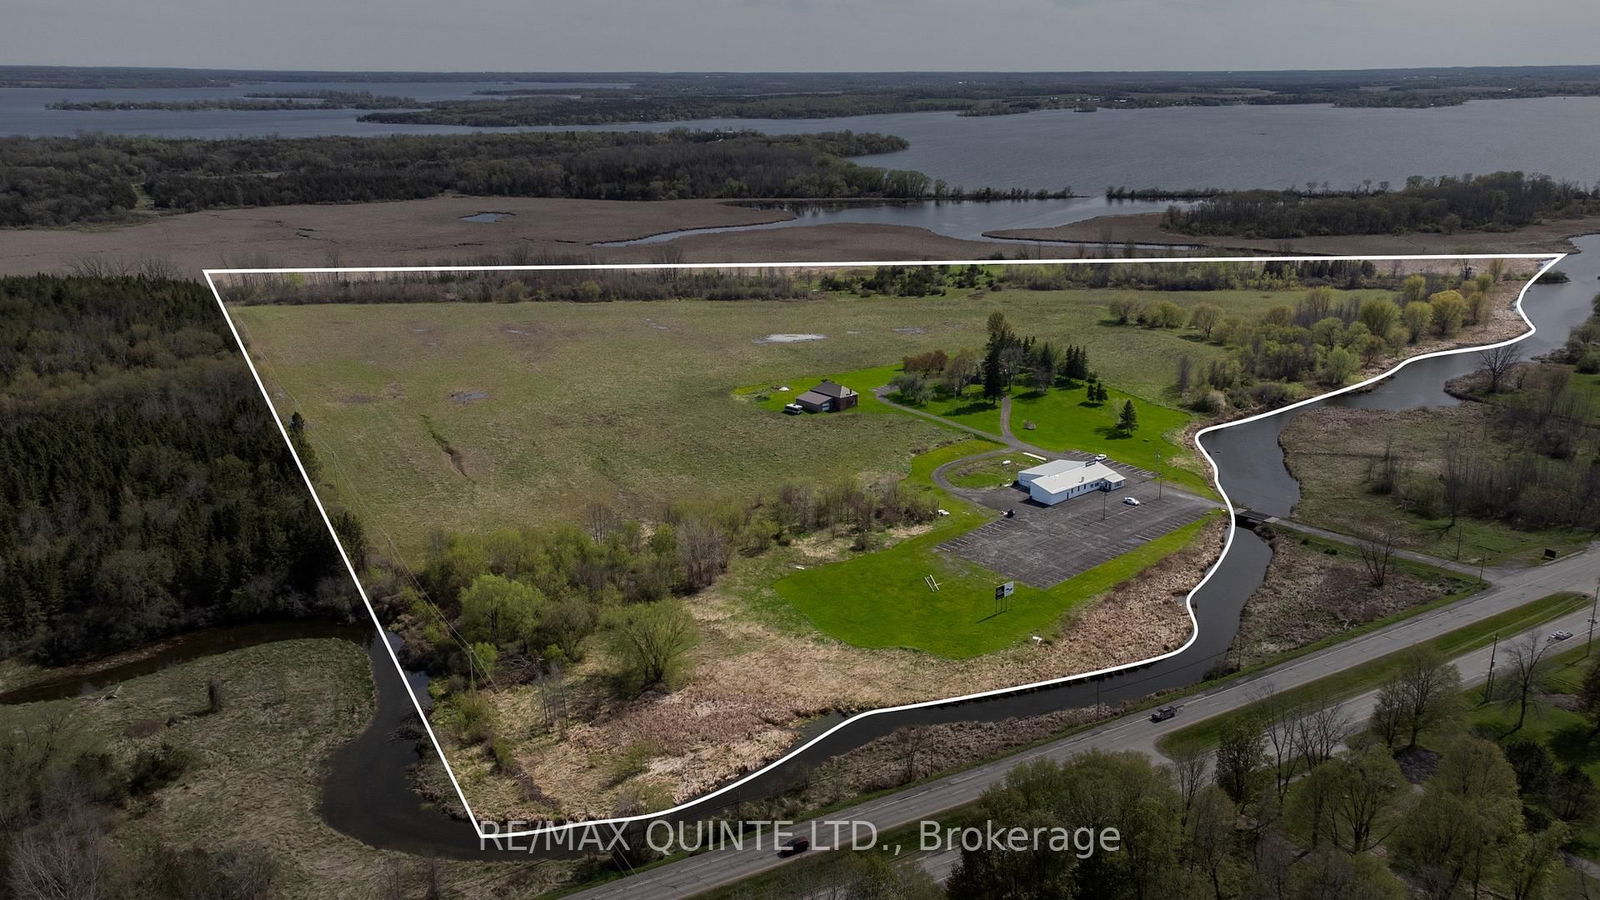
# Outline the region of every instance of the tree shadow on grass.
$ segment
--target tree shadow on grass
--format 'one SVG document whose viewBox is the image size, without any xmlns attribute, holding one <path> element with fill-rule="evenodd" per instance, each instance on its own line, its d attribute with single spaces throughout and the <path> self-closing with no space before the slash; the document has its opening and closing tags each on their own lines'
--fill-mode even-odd
<svg viewBox="0 0 1600 900">
<path fill-rule="evenodd" d="M 1581 723 L 1573 723 L 1553 732 L 1550 736 L 1548 743 L 1551 751 L 1562 763 L 1584 765 L 1600 761 L 1600 739 L 1589 725 Z"/>
<path fill-rule="evenodd" d="M 952 409 L 945 413 L 945 417 L 957 417 L 967 415 L 973 415 L 991 411 L 996 408 L 997 404 L 992 404 L 987 401 L 979 400 Z"/>
</svg>

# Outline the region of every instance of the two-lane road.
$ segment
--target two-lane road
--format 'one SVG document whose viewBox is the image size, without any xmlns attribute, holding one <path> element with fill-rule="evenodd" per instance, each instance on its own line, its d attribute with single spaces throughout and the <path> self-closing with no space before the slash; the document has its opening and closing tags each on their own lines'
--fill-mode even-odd
<svg viewBox="0 0 1600 900">
<path fill-rule="evenodd" d="M 870 822 L 879 832 L 920 820 L 934 818 L 943 811 L 971 802 L 1020 763 L 1041 758 L 1063 760 L 1086 750 L 1135 751 L 1157 756 L 1156 743 L 1163 735 L 1199 720 L 1234 710 L 1253 701 L 1268 684 L 1283 691 L 1433 638 L 1557 591 L 1592 591 L 1600 577 L 1600 548 L 1535 568 L 1507 574 L 1496 586 L 1478 595 L 1187 698 L 1180 716 L 1163 723 L 1151 723 L 1145 714 L 1130 715 L 1069 737 L 826 815 L 828 821 Z M 571 895 L 586 898 L 684 898 L 774 869 L 788 862 L 769 850 L 747 849 L 710 851 Z M 1466 682 L 1482 681 L 1490 651 L 1485 647 L 1456 659 Z M 1539 626 L 1543 634 L 1561 627 L 1584 639 L 1590 610 L 1585 609 Z M 1350 699 L 1344 707 L 1354 722 L 1370 714 L 1372 694 Z M 803 822 L 790 831 L 806 830 Z"/>
</svg>

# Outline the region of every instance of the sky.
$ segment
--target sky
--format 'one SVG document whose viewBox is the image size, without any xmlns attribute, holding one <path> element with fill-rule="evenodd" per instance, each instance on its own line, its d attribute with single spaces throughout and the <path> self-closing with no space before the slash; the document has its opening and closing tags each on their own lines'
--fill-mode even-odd
<svg viewBox="0 0 1600 900">
<path fill-rule="evenodd" d="M 1600 64 L 1600 4 L 1588 0 L 1024 0 L 344 0 L 5 0 L 0 40 L 0 64 L 166 66 L 221 68 L 460 71 L 967 71 L 1353 68 L 1476 65 Z"/>
</svg>

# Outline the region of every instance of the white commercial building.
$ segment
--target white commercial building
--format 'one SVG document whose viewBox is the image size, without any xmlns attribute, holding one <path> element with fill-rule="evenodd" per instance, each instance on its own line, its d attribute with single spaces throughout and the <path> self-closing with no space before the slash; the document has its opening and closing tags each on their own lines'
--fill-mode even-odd
<svg viewBox="0 0 1600 900">
<path fill-rule="evenodd" d="M 1028 489 L 1032 499 L 1045 505 L 1053 505 L 1091 491 L 1111 491 L 1123 485 L 1127 479 L 1100 462 L 1068 460 L 1052 460 L 1017 473 L 1017 484 Z"/>
</svg>

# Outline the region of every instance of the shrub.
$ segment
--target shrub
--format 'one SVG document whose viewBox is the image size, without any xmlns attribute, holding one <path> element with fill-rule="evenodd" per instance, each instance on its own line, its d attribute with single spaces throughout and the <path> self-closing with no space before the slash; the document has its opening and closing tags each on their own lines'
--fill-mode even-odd
<svg viewBox="0 0 1600 900">
<path fill-rule="evenodd" d="M 174 782 L 182 775 L 192 761 L 192 754 L 187 750 L 164 741 L 159 747 L 142 750 L 135 757 L 130 767 L 128 782 L 129 793 L 133 796 L 145 796 Z"/>
</svg>

